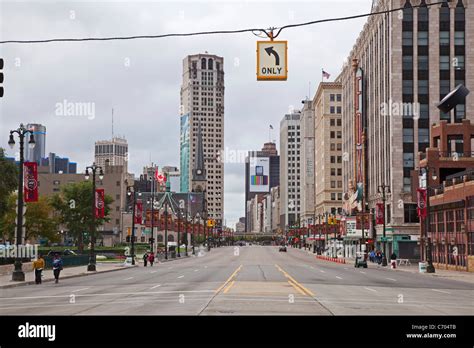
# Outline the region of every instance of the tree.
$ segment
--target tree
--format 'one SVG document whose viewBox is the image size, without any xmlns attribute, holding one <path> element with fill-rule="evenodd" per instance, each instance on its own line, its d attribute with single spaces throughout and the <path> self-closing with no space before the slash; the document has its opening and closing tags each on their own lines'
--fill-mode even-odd
<svg viewBox="0 0 474 348">
<path fill-rule="evenodd" d="M 63 187 L 61 193 L 54 195 L 51 199 L 52 205 L 59 215 L 59 219 L 60 223 L 64 224 L 70 234 L 78 245 L 81 253 L 83 250 L 83 232 L 89 232 L 92 221 L 92 203 L 93 195 L 91 182 L 70 183 Z M 109 195 L 105 195 L 104 204 L 104 218 L 96 218 L 95 223 L 96 228 L 111 220 L 108 217 L 111 209 L 110 204 L 114 201 Z"/>
<path fill-rule="evenodd" d="M 12 193 L 18 186 L 18 169 L 16 164 L 6 161 L 4 153 L 4 149 L 0 148 L 0 221 L 9 209 L 8 206 L 8 202 L 11 191 Z"/>
<path fill-rule="evenodd" d="M 33 202 L 25 203 L 26 208 L 24 224 L 25 228 L 25 241 L 33 238 L 37 238 L 41 237 L 46 238 L 51 242 L 56 242 L 60 239 L 57 233 L 58 218 L 53 216 L 53 210 L 47 197 L 41 196 L 43 197 L 39 197 L 38 202 Z M 11 240 L 15 239 L 17 211 L 16 213 L 17 193 L 11 193 L 7 200 L 7 211 L 1 219 L 0 232 L 3 236 L 4 239 Z"/>
</svg>

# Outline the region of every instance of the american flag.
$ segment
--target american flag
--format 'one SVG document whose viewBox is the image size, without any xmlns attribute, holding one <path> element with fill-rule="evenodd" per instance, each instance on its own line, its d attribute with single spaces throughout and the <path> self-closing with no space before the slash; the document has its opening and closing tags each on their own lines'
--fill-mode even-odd
<svg viewBox="0 0 474 348">
<path fill-rule="evenodd" d="M 326 72 L 323 70 L 322 71 L 323 78 L 329 79 L 330 78 L 330 74 Z"/>
</svg>

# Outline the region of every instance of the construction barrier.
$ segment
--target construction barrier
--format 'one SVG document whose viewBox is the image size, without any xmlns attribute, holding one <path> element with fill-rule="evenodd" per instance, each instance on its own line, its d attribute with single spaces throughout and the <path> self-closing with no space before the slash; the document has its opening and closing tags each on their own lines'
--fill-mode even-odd
<svg viewBox="0 0 474 348">
<path fill-rule="evenodd" d="M 346 262 L 344 258 L 336 258 L 323 255 L 317 255 L 316 258 L 319 259 L 323 260 L 337 263 L 346 264 Z"/>
</svg>

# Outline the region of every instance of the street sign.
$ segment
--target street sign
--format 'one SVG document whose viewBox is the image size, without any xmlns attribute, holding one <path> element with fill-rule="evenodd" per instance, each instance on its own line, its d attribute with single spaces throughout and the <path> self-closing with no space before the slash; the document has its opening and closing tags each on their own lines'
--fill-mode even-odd
<svg viewBox="0 0 474 348">
<path fill-rule="evenodd" d="M 287 80 L 288 71 L 287 60 L 287 41 L 257 41 L 257 80 Z"/>
</svg>

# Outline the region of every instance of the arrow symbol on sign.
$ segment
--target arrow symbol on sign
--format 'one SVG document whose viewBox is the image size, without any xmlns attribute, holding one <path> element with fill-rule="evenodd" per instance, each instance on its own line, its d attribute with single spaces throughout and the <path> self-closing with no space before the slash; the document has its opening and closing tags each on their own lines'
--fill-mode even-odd
<svg viewBox="0 0 474 348">
<path fill-rule="evenodd" d="M 278 54 L 273 48 L 273 46 L 270 47 L 266 48 L 265 49 L 265 50 L 269 56 L 272 54 L 275 56 L 275 63 L 278 67 L 280 64 L 280 58 Z"/>
</svg>

